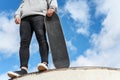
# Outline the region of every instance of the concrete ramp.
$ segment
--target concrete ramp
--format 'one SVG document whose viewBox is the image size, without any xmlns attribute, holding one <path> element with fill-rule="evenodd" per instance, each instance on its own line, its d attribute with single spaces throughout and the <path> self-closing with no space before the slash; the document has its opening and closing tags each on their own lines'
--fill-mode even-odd
<svg viewBox="0 0 120 80">
<path fill-rule="evenodd" d="M 45 72 L 39 73 L 37 72 L 28 74 L 24 76 L 14 79 L 12 80 L 120 80 L 120 69 L 116 68 L 99 67 L 80 67 L 78 68 L 71 68 L 57 69 L 49 70 Z"/>
</svg>

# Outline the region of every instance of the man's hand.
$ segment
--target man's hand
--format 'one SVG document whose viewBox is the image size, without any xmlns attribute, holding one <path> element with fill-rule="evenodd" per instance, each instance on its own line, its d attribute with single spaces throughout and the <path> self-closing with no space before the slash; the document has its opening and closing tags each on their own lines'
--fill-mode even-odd
<svg viewBox="0 0 120 80">
<path fill-rule="evenodd" d="M 47 12 L 47 16 L 50 17 L 52 16 L 55 10 L 53 9 L 49 9 Z"/>
<path fill-rule="evenodd" d="M 15 21 L 16 24 L 20 24 L 21 22 L 21 18 L 20 17 L 16 17 L 15 20 Z"/>
</svg>

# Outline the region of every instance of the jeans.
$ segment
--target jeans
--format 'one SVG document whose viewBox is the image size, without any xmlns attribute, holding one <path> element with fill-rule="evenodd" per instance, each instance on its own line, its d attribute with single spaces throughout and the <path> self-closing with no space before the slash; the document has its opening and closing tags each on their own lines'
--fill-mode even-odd
<svg viewBox="0 0 120 80">
<path fill-rule="evenodd" d="M 29 54 L 30 56 L 29 49 L 29 48 L 31 40 L 33 33 L 34 31 L 35 33 L 35 35 L 37 39 L 37 41 L 39 45 L 39 50 L 41 58 L 41 62 L 47 62 L 48 64 L 48 44 L 46 38 L 46 32 L 44 22 L 44 16 L 38 15 L 32 15 L 34 16 L 29 16 L 24 18 L 21 20 L 20 29 L 20 47 L 19 51 L 20 61 L 20 67 L 24 67 L 23 66 L 28 68 Z"/>
</svg>

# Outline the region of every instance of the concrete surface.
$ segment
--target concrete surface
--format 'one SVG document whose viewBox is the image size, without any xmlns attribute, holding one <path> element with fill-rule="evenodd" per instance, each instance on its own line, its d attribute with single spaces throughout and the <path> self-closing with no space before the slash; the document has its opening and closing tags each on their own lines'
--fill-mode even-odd
<svg viewBox="0 0 120 80">
<path fill-rule="evenodd" d="M 12 80 L 120 80 L 120 70 L 119 68 L 115 68 L 101 67 L 81 67 L 77 68 L 71 68 L 57 69 L 49 70 L 45 72 L 40 73 L 36 72 L 28 74 L 24 76 L 23 76 Z"/>
</svg>

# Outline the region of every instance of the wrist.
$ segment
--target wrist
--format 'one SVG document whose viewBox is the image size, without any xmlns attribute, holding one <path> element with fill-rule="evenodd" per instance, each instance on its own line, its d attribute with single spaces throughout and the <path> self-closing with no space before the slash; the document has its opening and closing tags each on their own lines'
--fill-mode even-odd
<svg viewBox="0 0 120 80">
<path fill-rule="evenodd" d="M 20 18 L 20 16 L 19 15 L 15 15 L 15 18 Z"/>
</svg>

